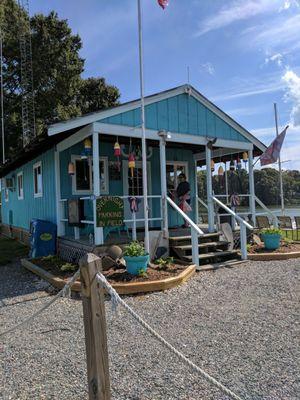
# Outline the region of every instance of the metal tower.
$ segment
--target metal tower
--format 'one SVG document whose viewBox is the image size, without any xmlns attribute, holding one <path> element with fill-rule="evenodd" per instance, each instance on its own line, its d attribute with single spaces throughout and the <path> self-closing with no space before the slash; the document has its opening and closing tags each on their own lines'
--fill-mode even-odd
<svg viewBox="0 0 300 400">
<path fill-rule="evenodd" d="M 17 0 L 20 8 L 20 16 L 19 20 L 20 26 L 20 42 L 21 64 L 21 80 L 22 102 L 22 118 L 23 140 L 23 147 L 27 146 L 36 136 L 35 117 L 35 107 L 34 100 L 33 79 L 32 56 L 31 34 L 29 8 L 29 4 L 28 0 Z"/>
</svg>

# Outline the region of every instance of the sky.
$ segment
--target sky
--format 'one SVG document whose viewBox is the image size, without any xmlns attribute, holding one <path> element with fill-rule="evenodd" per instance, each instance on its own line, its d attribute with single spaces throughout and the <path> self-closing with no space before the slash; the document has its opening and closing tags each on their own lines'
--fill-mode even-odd
<svg viewBox="0 0 300 400">
<path fill-rule="evenodd" d="M 282 152 L 283 168 L 300 170 L 300 0 L 170 0 L 167 8 L 163 10 L 159 7 L 156 0 L 141 0 L 143 9 L 144 58 L 145 70 L 145 91 L 147 95 L 171 88 L 188 82 L 188 67 L 189 69 L 189 82 L 197 89 L 267 145 L 271 143 L 276 133 L 274 126 L 274 102 L 277 102 L 280 130 L 290 124 Z M 137 0 L 30 0 L 30 13 L 48 13 L 54 9 L 61 18 L 67 19 L 73 31 L 81 36 L 83 43 L 81 55 L 85 60 L 85 77 L 94 76 L 104 76 L 110 84 L 116 85 L 121 90 L 121 102 L 139 98 L 137 7 Z"/>
</svg>

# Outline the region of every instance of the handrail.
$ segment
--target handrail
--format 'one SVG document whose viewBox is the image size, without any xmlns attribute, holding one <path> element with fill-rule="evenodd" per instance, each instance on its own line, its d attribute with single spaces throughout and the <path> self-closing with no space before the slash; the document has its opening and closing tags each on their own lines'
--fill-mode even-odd
<svg viewBox="0 0 300 400">
<path fill-rule="evenodd" d="M 255 197 L 255 201 L 265 210 L 267 214 L 269 214 L 274 221 L 275 225 L 278 226 L 278 221 L 277 216 L 262 202 L 256 195 Z"/>
<path fill-rule="evenodd" d="M 171 198 L 167 196 L 166 198 L 168 203 L 172 206 L 172 208 L 176 210 L 184 219 L 199 235 L 203 235 L 204 233 L 184 212 L 184 211 L 180 209 L 180 208 Z"/>
<path fill-rule="evenodd" d="M 208 208 L 208 207 L 206 203 L 200 198 L 198 197 L 200 196 L 196 196 L 197 199 L 199 203 L 203 205 L 207 210 Z"/>
<path fill-rule="evenodd" d="M 223 203 L 218 199 L 214 196 L 212 196 L 213 200 L 229 214 L 235 218 L 236 220 L 242 224 L 243 224 L 249 229 L 253 230 L 255 228 L 251 225 L 237 214 Z"/>
</svg>

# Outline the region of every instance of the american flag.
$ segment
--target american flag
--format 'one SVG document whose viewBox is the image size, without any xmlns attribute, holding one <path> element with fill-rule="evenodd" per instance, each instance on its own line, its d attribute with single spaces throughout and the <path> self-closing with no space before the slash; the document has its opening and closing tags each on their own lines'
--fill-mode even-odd
<svg viewBox="0 0 300 400">
<path fill-rule="evenodd" d="M 158 4 L 164 9 L 168 6 L 169 0 L 158 0 Z"/>
<path fill-rule="evenodd" d="M 286 133 L 288 126 L 273 140 L 273 141 L 260 158 L 260 162 L 261 166 L 263 166 L 271 164 L 277 162 L 277 161 L 279 157 L 283 142 L 285 138 Z"/>
</svg>

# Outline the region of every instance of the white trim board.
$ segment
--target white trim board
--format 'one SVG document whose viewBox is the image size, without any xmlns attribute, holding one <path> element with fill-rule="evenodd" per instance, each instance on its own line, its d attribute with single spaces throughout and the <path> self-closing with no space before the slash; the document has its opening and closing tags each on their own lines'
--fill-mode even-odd
<svg viewBox="0 0 300 400">
<path fill-rule="evenodd" d="M 234 129 L 253 143 L 262 151 L 266 151 L 266 146 L 224 112 L 212 103 L 190 85 L 182 85 L 182 86 L 163 92 L 145 98 L 145 106 L 180 94 L 187 93 L 192 96 L 215 114 Z M 50 136 L 89 124 L 94 123 L 102 119 L 133 110 L 140 106 L 140 100 L 134 100 L 134 101 L 106 110 L 101 111 L 67 121 L 51 125 L 48 128 L 48 135 Z"/>
</svg>

